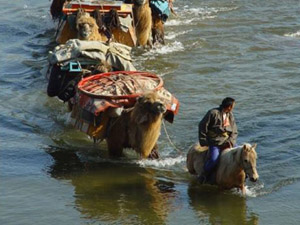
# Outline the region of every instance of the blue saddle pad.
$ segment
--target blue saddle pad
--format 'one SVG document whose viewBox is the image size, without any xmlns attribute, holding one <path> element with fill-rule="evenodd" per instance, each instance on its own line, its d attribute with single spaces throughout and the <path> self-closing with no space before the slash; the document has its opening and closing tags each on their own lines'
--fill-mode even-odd
<svg viewBox="0 0 300 225">
<path fill-rule="evenodd" d="M 161 17 L 164 22 L 166 21 L 170 14 L 170 10 L 169 6 L 168 1 L 164 0 L 151 0 L 150 2 L 150 6 L 152 10 L 156 13 L 158 13 L 160 17 Z"/>
</svg>

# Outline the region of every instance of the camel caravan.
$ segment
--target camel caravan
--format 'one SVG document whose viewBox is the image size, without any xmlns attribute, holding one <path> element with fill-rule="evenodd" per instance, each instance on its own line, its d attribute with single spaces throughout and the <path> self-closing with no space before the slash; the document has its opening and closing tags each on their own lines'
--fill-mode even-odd
<svg viewBox="0 0 300 225">
<path fill-rule="evenodd" d="M 68 104 L 68 108 L 71 112 L 71 122 L 75 128 L 87 134 L 96 142 L 106 140 L 110 157 L 122 157 L 124 148 L 133 148 L 141 158 L 159 158 L 157 142 L 160 134 L 162 119 L 172 123 L 179 109 L 179 101 L 168 91 L 163 86 L 163 80 L 158 75 L 146 72 L 137 71 L 132 62 L 131 54 L 132 48 L 137 46 L 150 47 L 157 42 L 164 43 L 164 37 L 163 24 L 171 12 L 169 1 L 159 0 L 153 2 L 137 0 L 123 2 L 119 1 L 87 0 L 83 1 L 75 0 L 53 0 L 50 10 L 53 19 L 59 19 L 56 34 L 56 41 L 59 45 L 48 53 L 49 68 L 47 74 L 48 81 L 47 94 L 51 97 L 57 97 Z"/>
<path fill-rule="evenodd" d="M 55 37 L 58 44 L 48 55 L 49 66 L 47 74 L 48 81 L 47 94 L 51 97 L 56 97 L 68 105 L 70 111 L 72 125 L 92 138 L 95 143 L 106 141 L 110 157 L 123 157 L 123 148 L 133 148 L 141 159 L 158 159 L 159 155 L 157 142 L 159 137 L 163 120 L 172 123 L 179 110 L 179 102 L 177 98 L 164 88 L 164 83 L 161 77 L 155 74 L 136 70 L 131 55 L 132 48 L 140 46 L 146 50 L 157 44 L 164 44 L 164 24 L 170 15 L 175 13 L 173 9 L 173 0 L 135 0 L 115 1 L 93 0 L 53 0 L 50 9 L 53 19 L 58 21 Z M 226 150 L 222 152 L 219 164 L 213 173 L 212 179 L 206 182 L 227 189 L 237 187 L 245 195 L 245 180 L 248 175 L 251 181 L 255 181 L 259 178 L 256 169 L 256 145 L 245 144 L 241 147 Z M 208 148 L 203 148 L 199 144 L 192 147 L 187 155 L 187 168 L 190 173 L 197 176 L 202 173 L 204 163 L 208 156 Z"/>
</svg>

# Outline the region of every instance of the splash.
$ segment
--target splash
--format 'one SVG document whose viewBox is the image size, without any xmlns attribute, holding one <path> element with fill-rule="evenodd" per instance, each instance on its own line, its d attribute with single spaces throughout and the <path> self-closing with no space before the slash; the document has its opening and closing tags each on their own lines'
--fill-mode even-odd
<svg viewBox="0 0 300 225">
<path fill-rule="evenodd" d="M 246 192 L 246 196 L 249 197 L 254 197 L 252 198 L 256 197 L 266 194 L 266 193 L 262 191 L 264 189 L 264 185 L 265 184 L 261 183 L 250 187 L 249 186 L 245 186 Z M 237 191 L 236 189 L 233 189 L 233 193 L 239 195 L 243 196 L 242 195 L 241 191 Z"/>
<path fill-rule="evenodd" d="M 175 158 L 168 158 L 156 160 L 151 160 L 145 159 L 147 160 L 141 160 L 137 161 L 137 164 L 142 167 L 149 167 L 164 168 L 168 168 L 173 166 L 177 164 L 179 164 L 186 160 L 187 159 L 183 156 L 179 156 Z"/>
<path fill-rule="evenodd" d="M 172 40 L 170 39 L 174 39 L 179 36 L 187 33 L 193 30 L 185 30 L 187 31 L 177 32 L 172 32 L 168 33 L 165 37 L 165 39 Z"/>
<path fill-rule="evenodd" d="M 206 7 L 202 8 L 185 8 L 183 11 L 183 13 L 190 14 L 192 14 L 196 16 L 204 16 L 209 15 L 216 14 L 220 12 L 227 12 L 232 11 L 238 9 L 238 7 L 227 7 L 213 8 L 215 7 L 209 8 L 210 7 Z"/>
<path fill-rule="evenodd" d="M 178 20 L 179 19 L 168 20 L 165 24 L 165 26 L 175 26 L 184 25 L 191 24 L 194 20 L 195 22 L 196 18 L 191 18 L 193 19 Z"/>
<path fill-rule="evenodd" d="M 251 187 L 246 186 L 246 196 L 251 197 L 256 197 L 260 195 L 261 194 L 260 192 L 261 188 L 262 190 L 264 186 L 263 184 L 259 184 L 259 185 Z"/>
<path fill-rule="evenodd" d="M 297 33 L 289 33 L 283 35 L 286 37 L 300 37 L 300 31 L 295 32 Z"/>
<path fill-rule="evenodd" d="M 168 26 L 190 25 L 192 25 L 194 21 L 195 22 L 207 19 L 211 19 L 216 18 L 218 13 L 222 12 L 226 12 L 238 9 L 238 7 L 230 7 L 210 8 L 206 7 L 202 8 L 190 8 L 187 6 L 180 12 L 179 13 L 179 19 L 178 19 L 168 20 L 165 25 Z M 191 18 L 187 18 L 191 16 L 193 17 Z M 181 17 L 182 19 L 181 21 L 180 19 Z"/>
<path fill-rule="evenodd" d="M 144 56 L 151 56 L 159 54 L 161 55 L 168 54 L 173 52 L 182 51 L 184 50 L 184 47 L 182 43 L 178 41 L 176 41 L 172 43 L 168 43 L 167 45 L 163 45 L 153 48 L 149 51 L 144 54 Z"/>
<path fill-rule="evenodd" d="M 217 17 L 218 13 L 223 12 L 228 12 L 234 10 L 235 10 L 239 7 L 231 7 L 211 8 L 207 8 L 209 7 L 201 8 L 190 8 L 186 5 L 182 11 L 178 13 L 180 18 L 168 20 L 165 24 L 165 26 L 174 26 L 189 25 L 193 25 L 193 23 L 207 19 L 213 19 Z M 191 17 L 192 15 L 192 18 L 188 18 Z"/>
</svg>

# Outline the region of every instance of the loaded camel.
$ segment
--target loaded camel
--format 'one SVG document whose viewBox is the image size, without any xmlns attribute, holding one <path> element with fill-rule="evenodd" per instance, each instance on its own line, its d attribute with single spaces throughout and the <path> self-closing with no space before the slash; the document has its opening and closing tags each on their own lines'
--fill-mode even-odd
<svg viewBox="0 0 300 225">
<path fill-rule="evenodd" d="M 238 188 L 244 196 L 246 192 L 245 185 L 245 180 L 247 175 L 250 179 L 250 181 L 255 182 L 258 180 L 259 176 L 256 169 L 256 163 L 257 155 L 255 150 L 256 144 L 252 145 L 247 143 L 242 146 L 229 149 L 223 150 L 220 156 L 220 160 L 216 169 L 212 173 L 211 177 L 213 178 L 208 181 L 208 183 L 217 185 L 223 189 L 227 189 Z M 202 173 L 204 164 L 207 156 L 208 149 L 207 147 L 203 147 L 198 144 L 191 147 L 187 155 L 187 168 L 190 173 L 195 175 L 199 175 Z"/>
<path fill-rule="evenodd" d="M 149 92 L 138 98 L 133 108 L 128 110 L 124 110 L 120 117 L 114 118 L 111 122 L 109 127 L 107 136 L 106 141 L 108 146 L 108 150 L 110 155 L 116 157 L 122 156 L 123 150 L 125 148 L 132 148 L 143 158 L 158 158 L 158 155 L 156 151 L 156 145 L 160 132 L 163 115 L 166 111 L 166 107 L 160 100 L 156 92 Z"/>
<path fill-rule="evenodd" d="M 67 22 L 57 38 L 57 41 L 62 44 L 67 42 L 70 38 L 71 39 L 77 38 L 81 40 L 86 40 L 90 41 L 94 40 L 99 41 L 107 41 L 108 39 L 106 35 L 102 32 L 97 23 L 96 19 L 92 17 L 89 13 L 84 11 L 84 9 L 80 8 L 77 12 L 75 24 L 73 26 Z M 50 9 L 51 14 L 53 19 L 57 19 L 61 17 L 62 15 L 62 10 L 64 3 L 69 0 L 53 0 Z"/>
<path fill-rule="evenodd" d="M 163 6 L 168 8 L 162 8 L 166 11 L 162 12 L 162 11 L 157 9 L 157 7 L 153 4 L 149 4 L 151 5 L 152 15 L 152 43 L 154 44 L 156 43 L 165 44 L 164 33 L 164 24 L 166 21 L 170 13 L 174 14 L 176 17 L 176 14 L 173 8 L 173 1 L 175 0 L 168 0 L 165 6 Z M 154 3 L 157 1 L 153 0 L 152 3 Z"/>
<path fill-rule="evenodd" d="M 129 0 L 125 2 L 134 4 L 133 10 L 136 30 L 137 41 L 139 46 L 152 46 L 152 44 L 159 43 L 164 44 L 164 22 L 162 16 L 158 12 L 150 8 L 149 0 Z M 62 13 L 62 9 L 65 2 L 70 0 L 53 0 L 50 9 L 51 14 L 53 19 L 57 19 L 61 17 Z M 68 39 L 76 38 L 76 34 L 70 24 L 67 23 L 65 28 L 62 33 L 62 37 L 57 38 L 59 43 L 65 43 Z M 102 40 L 106 41 L 107 38 L 99 28 L 99 33 L 101 34 L 101 38 L 93 39 L 91 40 Z M 86 25 L 86 30 L 91 28 L 95 26 L 93 22 L 86 21 L 85 24 L 88 24 L 90 28 Z M 172 6 L 173 0 L 168 0 L 169 4 L 170 11 L 175 14 Z M 76 29 L 78 30 L 78 25 L 76 25 Z M 98 19 L 97 21 L 98 27 L 99 27 Z M 152 43 L 151 40 L 151 33 L 152 35 Z"/>
<path fill-rule="evenodd" d="M 82 9 L 79 9 L 77 13 L 76 21 L 77 37 L 78 39 L 83 40 L 94 41 L 92 40 L 99 41 L 106 41 L 109 39 L 104 34 L 99 32 L 99 28 L 94 18 L 90 16 L 90 14 L 86 12 Z"/>
<path fill-rule="evenodd" d="M 149 0 L 133 0 L 133 5 L 134 3 L 133 9 L 134 19 L 136 31 L 136 33 L 138 45 L 143 46 L 143 47 L 147 46 L 151 47 L 151 38 L 152 20 L 151 9 L 149 4 Z"/>
<path fill-rule="evenodd" d="M 145 46 L 150 46 L 156 43 L 165 44 L 164 37 L 164 23 L 168 17 L 165 13 L 161 11 L 152 4 L 150 4 L 156 1 L 149 0 L 130 0 L 134 5 L 133 9 L 135 22 L 136 32 L 138 43 L 138 45 Z M 169 11 L 175 15 L 176 15 L 173 9 L 173 0 L 168 0 L 168 4 L 167 6 Z M 152 43 L 150 37 L 152 33 Z"/>
</svg>

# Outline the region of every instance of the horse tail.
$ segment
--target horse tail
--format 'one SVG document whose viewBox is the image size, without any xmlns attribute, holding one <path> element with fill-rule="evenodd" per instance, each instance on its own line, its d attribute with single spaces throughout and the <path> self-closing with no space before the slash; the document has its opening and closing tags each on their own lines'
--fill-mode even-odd
<svg viewBox="0 0 300 225">
<path fill-rule="evenodd" d="M 193 158 L 195 150 L 194 146 L 192 146 L 189 151 L 187 155 L 187 159 L 186 164 L 188 170 L 190 174 L 197 175 L 197 173 L 194 167 L 194 156 Z"/>
</svg>

